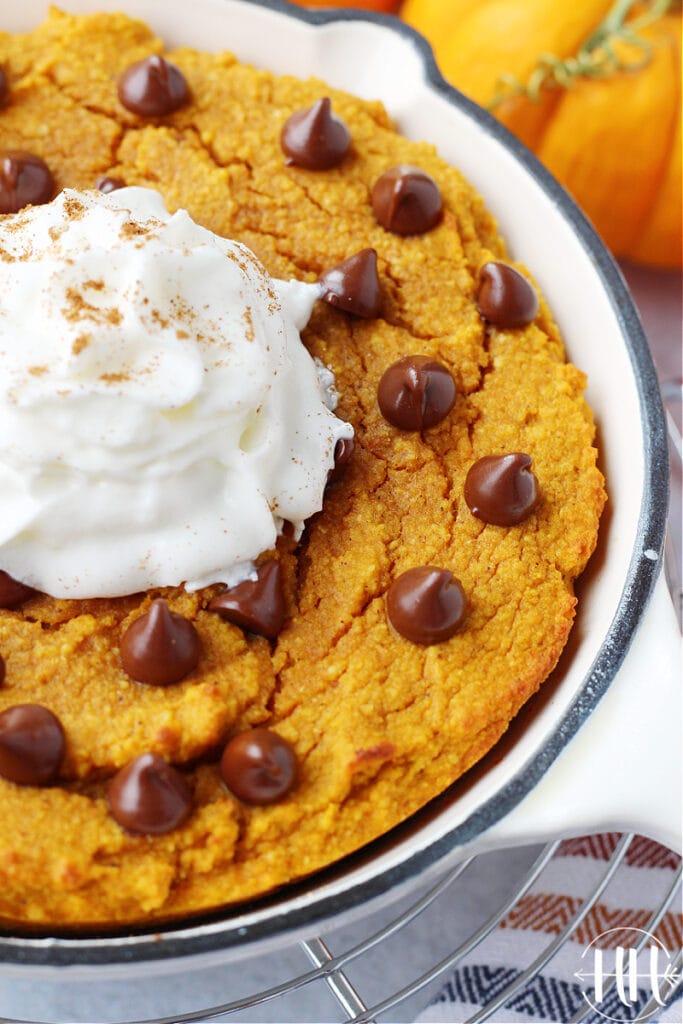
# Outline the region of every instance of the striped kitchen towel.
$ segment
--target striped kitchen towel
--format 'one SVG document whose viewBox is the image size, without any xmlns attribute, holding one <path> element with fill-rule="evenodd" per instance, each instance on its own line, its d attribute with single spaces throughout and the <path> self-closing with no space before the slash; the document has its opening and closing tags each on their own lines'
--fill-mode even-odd
<svg viewBox="0 0 683 1024">
<path fill-rule="evenodd" d="M 679 983 L 672 999 L 669 978 L 679 977 L 683 929 L 680 891 L 656 925 L 652 925 L 653 915 L 670 891 L 680 867 L 680 856 L 645 837 L 633 837 L 614 879 L 544 968 L 519 986 L 515 984 L 527 968 L 564 929 L 605 873 L 605 866 L 621 837 L 617 832 L 565 840 L 534 885 L 493 932 L 456 966 L 436 997 L 417 1020 L 423 1024 L 465 1024 L 487 1006 L 500 1002 L 500 1008 L 484 1019 L 500 1024 L 534 1021 L 538 1024 L 564 1024 L 577 1018 L 587 1022 L 648 1020 L 651 1024 L 683 1024 L 683 1005 Z"/>
</svg>

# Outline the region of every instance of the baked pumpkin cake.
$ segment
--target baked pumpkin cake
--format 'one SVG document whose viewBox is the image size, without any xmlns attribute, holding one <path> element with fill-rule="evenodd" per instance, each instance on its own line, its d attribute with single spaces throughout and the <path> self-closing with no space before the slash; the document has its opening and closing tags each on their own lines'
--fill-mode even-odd
<svg viewBox="0 0 683 1024">
<path fill-rule="evenodd" d="M 605 496 L 582 372 L 567 362 L 557 327 L 527 268 L 511 262 L 492 217 L 473 188 L 428 145 L 401 138 L 383 108 L 324 85 L 242 66 L 232 54 L 168 51 L 148 26 L 117 13 L 75 17 L 53 9 L 46 23 L 25 35 L 0 34 L 0 252 L 3 274 L 0 326 L 1 517 L 0 552 L 0 919 L 4 924 L 67 928 L 159 921 L 248 900 L 330 864 L 388 830 L 439 794 L 487 752 L 552 670 L 568 638 L 576 603 L 572 584 L 593 551 Z"/>
</svg>

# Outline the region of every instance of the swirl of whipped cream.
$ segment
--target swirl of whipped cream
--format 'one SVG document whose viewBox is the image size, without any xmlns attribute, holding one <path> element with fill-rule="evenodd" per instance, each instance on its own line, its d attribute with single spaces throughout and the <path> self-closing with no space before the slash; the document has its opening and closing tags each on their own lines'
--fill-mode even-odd
<svg viewBox="0 0 683 1024">
<path fill-rule="evenodd" d="M 51 203 L 0 218 L 0 540 L 0 567 L 18 580 L 58 598 L 118 596 L 158 586 L 185 585 L 190 590 L 216 582 L 236 583 L 253 573 L 253 558 L 273 547 L 286 519 L 300 532 L 305 520 L 319 509 L 337 441 L 352 436 L 352 427 L 333 415 L 329 373 L 318 368 L 299 338 L 321 290 L 318 285 L 272 280 L 250 250 L 196 225 L 183 209 L 170 216 L 157 192 L 127 187 L 106 195 L 65 190 Z"/>
</svg>

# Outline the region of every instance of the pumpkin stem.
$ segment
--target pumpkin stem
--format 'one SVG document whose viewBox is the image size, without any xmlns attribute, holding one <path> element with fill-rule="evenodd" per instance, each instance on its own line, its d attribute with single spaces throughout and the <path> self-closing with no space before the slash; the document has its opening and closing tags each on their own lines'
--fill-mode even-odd
<svg viewBox="0 0 683 1024">
<path fill-rule="evenodd" d="M 568 89 L 579 79 L 606 78 L 620 71 L 637 71 L 651 61 L 652 45 L 638 33 L 663 16 L 669 9 L 680 5 L 680 0 L 616 0 L 602 21 L 583 43 L 576 54 L 561 58 L 549 53 L 541 54 L 534 69 L 525 84 L 513 75 L 504 72 L 497 81 L 496 92 L 487 109 L 494 110 L 502 101 L 515 96 L 524 95 L 534 102 L 539 102 L 543 89 Z M 614 47 L 617 42 L 626 43 L 636 51 L 636 55 L 628 59 L 618 55 Z M 642 12 L 627 20 L 636 7 Z"/>
</svg>

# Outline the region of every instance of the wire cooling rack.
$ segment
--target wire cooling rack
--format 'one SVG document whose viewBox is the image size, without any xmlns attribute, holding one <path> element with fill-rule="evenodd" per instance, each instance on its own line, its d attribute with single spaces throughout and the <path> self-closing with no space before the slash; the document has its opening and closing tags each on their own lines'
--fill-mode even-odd
<svg viewBox="0 0 683 1024">
<path fill-rule="evenodd" d="M 466 860 L 379 927 L 354 942 L 346 942 L 342 951 L 333 951 L 331 938 L 313 937 L 298 943 L 301 968 L 275 985 L 225 1003 L 180 1015 L 141 1018 L 133 1024 L 197 1024 L 208 1020 L 236 1021 L 268 1019 L 282 1021 L 295 1019 L 287 1009 L 280 1013 L 282 1001 L 303 989 L 318 988 L 318 1005 L 327 1005 L 324 989 L 334 998 L 328 1002 L 337 1016 L 329 1013 L 319 1019 L 357 1024 L 375 1024 L 412 1019 L 451 971 L 496 929 L 542 876 L 560 843 L 552 842 L 536 850 L 535 859 L 512 884 L 489 917 L 466 938 L 441 935 L 441 947 L 450 951 L 433 965 L 408 977 L 397 987 L 390 979 L 385 994 L 381 992 L 381 971 L 392 941 L 399 941 L 404 949 L 423 941 L 425 917 L 436 911 L 442 927 L 444 922 L 443 906 L 455 909 L 450 919 L 457 924 L 457 908 L 462 904 L 477 857 Z M 634 837 L 627 833 L 620 838 L 599 879 L 584 893 L 574 914 L 528 966 L 463 1024 L 477 1024 L 495 1017 L 497 1021 L 506 1020 L 504 1006 L 518 994 L 544 969 L 579 927 L 625 863 L 625 855 Z M 680 906 L 681 869 L 680 864 L 665 895 L 644 926 L 642 940 L 636 950 L 642 949 L 667 912 Z M 680 953 L 671 966 L 672 983 L 662 983 L 659 995 L 669 1004 L 679 994 L 682 963 Z M 564 1024 L 588 1024 L 600 1019 L 583 999 Z M 368 996 L 353 975 L 360 964 L 365 982 L 373 976 L 372 991 Z M 638 1020 L 647 1020 L 659 1007 L 653 1002 L 639 1009 Z M 0 1024 L 18 1024 L 18 1018 L 0 1018 Z M 368 924 L 362 922 L 354 927 L 356 935 Z M 268 1006 L 269 1013 L 260 1017 L 259 1012 Z M 373 973 L 373 959 L 378 963 L 378 971 Z"/>
<path fill-rule="evenodd" d="M 153 1024 L 188 1024 L 216 1017 L 234 1015 L 248 1007 L 259 1006 L 304 986 L 324 983 L 329 988 L 342 1014 L 338 1019 L 353 1024 L 373 1024 L 396 1018 L 394 1014 L 398 1007 L 416 994 L 428 992 L 484 940 L 516 906 L 542 874 L 560 844 L 552 842 L 543 847 L 531 867 L 489 918 L 472 934 L 436 964 L 370 1005 L 348 976 L 350 968 L 360 959 L 374 956 L 389 939 L 398 934 L 405 943 L 411 942 L 410 927 L 436 903 L 443 900 L 458 906 L 458 888 L 467 884 L 467 872 L 475 858 L 462 863 L 407 909 L 377 931 L 340 953 L 334 954 L 322 938 L 316 937 L 302 942 L 301 947 L 313 965 L 312 969 L 255 995 L 180 1018 L 175 1017 L 157 1018 Z M 478 1024 L 489 1019 L 500 1010 L 542 970 L 574 932 L 597 902 L 622 865 L 633 836 L 627 833 L 620 839 L 597 884 L 585 894 L 579 908 L 563 928 L 524 971 L 489 1003 L 467 1020 L 466 1024 Z M 644 933 L 654 933 L 666 912 L 680 902 L 681 869 L 679 865 L 668 892 L 645 926 Z M 567 1024 L 579 1024 L 592 1018 L 595 1012 L 585 1003 Z M 670 985 L 664 994 L 668 1003 L 676 997 L 680 983 Z M 681 959 L 679 955 L 671 974 L 680 977 Z M 655 1003 L 638 1014 L 644 1019 L 648 1010 L 652 1013 L 657 1008 Z M 648 936 L 643 934 L 638 950 L 647 942 Z"/>
</svg>

